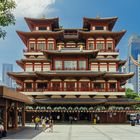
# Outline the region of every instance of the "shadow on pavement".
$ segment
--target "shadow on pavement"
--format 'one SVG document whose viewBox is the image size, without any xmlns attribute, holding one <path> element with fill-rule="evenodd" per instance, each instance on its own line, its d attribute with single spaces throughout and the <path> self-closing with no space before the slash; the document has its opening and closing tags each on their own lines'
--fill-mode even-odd
<svg viewBox="0 0 140 140">
<path fill-rule="evenodd" d="M 42 128 L 39 128 L 39 130 L 36 130 L 32 127 L 26 127 L 19 130 L 15 131 L 11 132 L 13 131 L 8 132 L 8 133 L 7 137 L 1 139 L 32 139 L 42 132 Z"/>
</svg>

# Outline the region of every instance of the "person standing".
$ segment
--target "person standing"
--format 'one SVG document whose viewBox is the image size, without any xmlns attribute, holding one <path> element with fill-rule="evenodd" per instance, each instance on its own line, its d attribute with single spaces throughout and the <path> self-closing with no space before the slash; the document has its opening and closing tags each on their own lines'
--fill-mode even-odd
<svg viewBox="0 0 140 140">
<path fill-rule="evenodd" d="M 49 122 L 50 133 L 51 132 L 53 132 L 53 121 L 52 117 L 50 117 Z"/>
<path fill-rule="evenodd" d="M 70 123 L 72 124 L 73 118 L 71 115 L 69 118 Z"/>
<path fill-rule="evenodd" d="M 100 116 L 97 116 L 97 123 L 100 123 Z"/>
</svg>

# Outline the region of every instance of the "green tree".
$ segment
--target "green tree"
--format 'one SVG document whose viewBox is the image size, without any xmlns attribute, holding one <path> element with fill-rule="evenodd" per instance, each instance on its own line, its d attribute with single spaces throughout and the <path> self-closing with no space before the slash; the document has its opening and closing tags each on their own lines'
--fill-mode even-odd
<svg viewBox="0 0 140 140">
<path fill-rule="evenodd" d="M 126 97 L 129 98 L 134 99 L 138 97 L 138 94 L 136 93 L 131 89 L 127 88 L 126 91 Z"/>
<path fill-rule="evenodd" d="M 3 29 L 2 28 L 7 26 L 10 25 L 14 25 L 15 23 L 15 18 L 12 12 L 12 10 L 14 10 L 16 6 L 16 5 L 15 1 L 11 0 L 0 0 L 0 38 L 3 38 L 3 40 L 6 35 L 6 31 Z"/>
</svg>

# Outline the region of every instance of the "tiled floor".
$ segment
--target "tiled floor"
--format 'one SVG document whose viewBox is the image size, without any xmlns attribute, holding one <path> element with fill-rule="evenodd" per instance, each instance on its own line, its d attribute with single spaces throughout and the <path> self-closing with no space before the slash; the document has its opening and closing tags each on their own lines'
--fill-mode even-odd
<svg viewBox="0 0 140 140">
<path fill-rule="evenodd" d="M 40 127 L 40 130 L 34 130 L 34 128 L 31 124 L 30 126 L 15 134 L 13 134 L 5 138 L 6 139 L 24 139 L 43 140 L 83 140 L 140 140 L 140 126 L 138 125 L 134 126 L 126 125 L 54 125 L 54 132 L 52 133 L 48 131 L 50 130 L 46 130 L 46 132 L 42 132 Z"/>
</svg>

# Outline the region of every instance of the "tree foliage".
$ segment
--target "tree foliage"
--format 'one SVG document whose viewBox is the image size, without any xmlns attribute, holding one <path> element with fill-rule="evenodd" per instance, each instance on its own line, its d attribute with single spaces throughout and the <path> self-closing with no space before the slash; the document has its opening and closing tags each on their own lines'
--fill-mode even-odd
<svg viewBox="0 0 140 140">
<path fill-rule="evenodd" d="M 128 88 L 127 90 L 126 88 L 126 97 L 132 99 L 134 99 L 138 97 L 138 94 L 133 91 L 133 90 Z"/>
<path fill-rule="evenodd" d="M 2 27 L 5 27 L 9 25 L 14 25 L 15 23 L 15 18 L 12 12 L 12 10 L 14 10 L 16 6 L 16 5 L 15 1 L 11 0 L 0 0 L 0 38 L 4 38 L 6 36 L 6 32 L 3 28 L 2 30 Z"/>
</svg>

